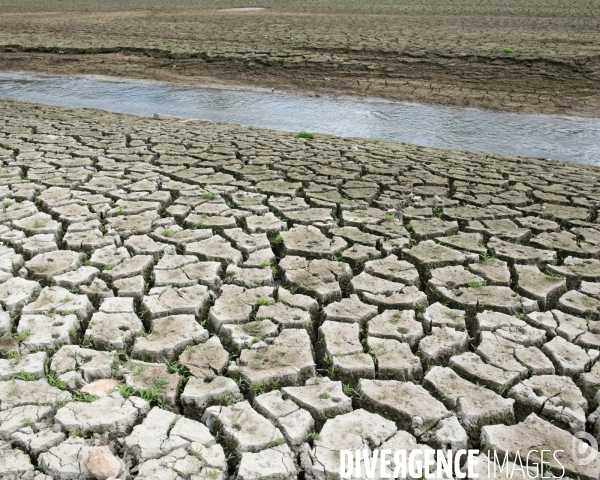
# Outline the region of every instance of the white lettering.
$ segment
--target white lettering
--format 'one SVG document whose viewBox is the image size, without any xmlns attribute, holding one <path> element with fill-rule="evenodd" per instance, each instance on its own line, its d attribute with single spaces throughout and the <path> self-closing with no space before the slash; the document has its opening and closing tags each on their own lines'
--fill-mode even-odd
<svg viewBox="0 0 600 480">
<path fill-rule="evenodd" d="M 466 473 L 462 472 L 461 473 L 460 464 L 460 457 L 461 457 L 467 453 L 467 451 L 463 449 L 461 449 L 456 453 L 455 458 L 454 466 L 455 470 L 455 474 L 457 478 L 466 478 Z"/>
<path fill-rule="evenodd" d="M 479 478 L 479 475 L 474 472 L 473 470 L 479 461 L 474 457 L 479 454 L 479 450 L 468 450 L 467 468 L 469 479 L 478 478 Z"/>
<path fill-rule="evenodd" d="M 505 452 L 505 456 L 502 465 L 500 465 L 499 460 L 497 456 L 497 452 L 495 450 L 494 452 L 494 462 L 493 460 L 494 466 L 494 478 L 498 478 L 496 476 L 496 466 L 497 464 L 500 468 L 500 473 L 502 473 L 505 465 L 506 463 L 506 467 L 507 471 L 506 473 L 508 476 L 508 467 L 509 469 L 508 462 L 508 452 Z"/>
<path fill-rule="evenodd" d="M 550 468 L 548 467 L 543 466 L 545 465 L 550 465 L 550 461 L 545 461 L 545 456 L 546 458 L 545 452 L 548 452 L 548 457 L 550 453 L 550 450 L 541 450 L 540 453 L 541 456 L 540 467 L 541 478 L 545 479 L 546 478 L 552 478 L 552 476 L 550 473 Z M 547 476 L 545 475 L 545 472 L 547 472 L 551 475 Z"/>
<path fill-rule="evenodd" d="M 391 450 L 387 449 L 380 450 L 380 478 L 391 478 L 391 473 L 389 468 L 390 466 L 390 461 L 387 457 L 391 455 Z"/>
<path fill-rule="evenodd" d="M 377 464 L 377 459 L 379 454 L 379 450 L 372 451 L 372 457 L 370 457 L 368 450 L 363 450 L 363 460 L 365 468 L 365 471 L 367 478 L 375 478 L 375 472 Z"/>
<path fill-rule="evenodd" d="M 519 471 L 521 472 L 523 477 L 525 477 L 525 470 L 523 466 L 521 457 L 519 452 L 517 449 L 516 453 L 516 457 L 513 463 L 512 472 L 511 470 L 510 478 L 514 478 L 514 473 L 515 471 Z M 519 463 L 520 467 L 517 467 L 517 458 Z"/>
<path fill-rule="evenodd" d="M 435 466 L 435 461 L 434 457 L 435 451 L 429 449 L 424 451 L 424 467 L 423 465 L 424 473 L 424 477 L 427 479 L 435 478 L 437 476 L 433 470 L 434 464 Z"/>
<path fill-rule="evenodd" d="M 452 462 L 452 451 L 448 450 L 447 452 L 440 450 L 437 453 L 437 470 L 438 476 L 442 476 L 442 472 L 447 478 L 451 478 L 453 476 L 452 467 L 453 463 Z"/>
<path fill-rule="evenodd" d="M 408 467 L 408 475 L 418 478 L 423 475 L 422 468 L 422 461 L 418 460 L 416 462 L 415 457 L 422 454 L 422 450 L 412 450 L 409 456 Z M 415 470 L 415 466 L 416 466 L 418 470 Z"/>
<path fill-rule="evenodd" d="M 353 468 L 353 463 L 352 452 L 348 450 L 340 450 L 340 478 L 349 478 L 352 476 Z M 345 466 L 348 465 L 348 468 Z"/>
<path fill-rule="evenodd" d="M 395 466 L 393 474 L 393 478 L 403 478 L 403 479 L 407 477 L 407 467 L 406 450 L 397 450 L 394 454 L 394 462 Z"/>
<path fill-rule="evenodd" d="M 555 460 L 560 466 L 562 470 L 562 473 L 560 477 L 555 477 L 558 478 L 563 478 L 565 474 L 565 470 L 563 464 L 558 460 L 557 456 L 556 456 L 558 452 L 563 452 L 564 454 L 564 450 L 558 450 L 554 452 L 553 456 Z"/>
<path fill-rule="evenodd" d="M 526 463 L 528 470 L 527 469 L 527 474 L 529 478 L 538 478 L 539 474 L 539 466 L 537 462 L 530 463 L 530 455 L 533 453 L 537 453 L 537 451 L 533 450 L 535 451 L 529 451 L 526 458 Z M 532 472 L 533 468 L 535 468 L 535 472 Z M 534 467 L 531 466 L 534 465 Z"/>
</svg>

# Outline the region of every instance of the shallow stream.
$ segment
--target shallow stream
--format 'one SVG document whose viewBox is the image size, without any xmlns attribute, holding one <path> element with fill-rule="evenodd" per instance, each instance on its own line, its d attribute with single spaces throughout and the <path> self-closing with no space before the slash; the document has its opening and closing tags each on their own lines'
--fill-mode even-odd
<svg viewBox="0 0 600 480">
<path fill-rule="evenodd" d="M 585 164 L 600 165 L 600 118 L 584 118 L 553 115 L 538 115 L 485 111 L 479 109 L 436 106 L 371 99 L 344 97 L 313 96 L 273 91 L 266 89 L 177 84 L 86 76 L 66 77 L 0 72 L 0 98 L 77 108 L 86 107 L 147 116 L 157 113 L 187 118 L 201 119 L 296 132 L 303 130 L 316 133 L 325 133 L 347 137 L 361 137 L 398 141 L 436 147 L 512 155 L 549 158 Z"/>
</svg>

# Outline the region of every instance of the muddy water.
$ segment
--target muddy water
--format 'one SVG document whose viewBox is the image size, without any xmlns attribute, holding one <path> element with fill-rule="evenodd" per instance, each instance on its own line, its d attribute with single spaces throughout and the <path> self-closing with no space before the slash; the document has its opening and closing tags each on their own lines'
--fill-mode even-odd
<svg viewBox="0 0 600 480">
<path fill-rule="evenodd" d="M 398 141 L 428 146 L 511 155 L 541 157 L 600 166 L 600 119 L 495 112 L 472 109 L 445 107 L 367 99 L 320 97 L 278 92 L 262 89 L 242 89 L 227 87 L 165 84 L 156 82 L 119 80 L 95 77 L 73 77 L 41 76 L 0 71 L 0 98 L 70 107 L 86 107 L 126 113 L 150 116 L 156 113 L 296 132 L 301 130 L 350 137 L 362 137 Z"/>
</svg>

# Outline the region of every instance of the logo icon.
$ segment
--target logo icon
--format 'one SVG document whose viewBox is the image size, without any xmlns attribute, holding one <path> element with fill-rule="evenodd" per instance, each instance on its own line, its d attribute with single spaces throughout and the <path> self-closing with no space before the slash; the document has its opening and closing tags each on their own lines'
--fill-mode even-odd
<svg viewBox="0 0 600 480">
<path fill-rule="evenodd" d="M 598 443 L 594 437 L 590 434 L 582 431 L 575 433 L 572 442 L 572 457 L 575 463 L 582 466 L 587 465 L 595 460 L 598 453 Z"/>
</svg>

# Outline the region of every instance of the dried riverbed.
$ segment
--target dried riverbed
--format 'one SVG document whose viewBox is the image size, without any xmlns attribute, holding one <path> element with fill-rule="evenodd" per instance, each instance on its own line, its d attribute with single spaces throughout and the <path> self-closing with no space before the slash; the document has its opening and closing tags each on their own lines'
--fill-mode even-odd
<svg viewBox="0 0 600 480">
<path fill-rule="evenodd" d="M 157 120 L 90 110 L 75 110 L 2 101 L 0 107 L 1 206 L 0 217 L 0 435 L 4 440 L 0 477 L 38 480 L 91 478 L 90 470 L 143 479 L 258 479 L 337 479 L 340 448 L 482 448 L 512 455 L 519 449 L 565 450 L 557 455 L 570 478 L 598 479 L 600 458 L 582 467 L 570 457 L 575 433 L 586 430 L 599 438 L 600 336 L 600 225 L 597 221 L 600 173 L 598 168 L 541 160 L 443 150 L 389 142 L 318 135 L 308 140 L 283 132 L 196 121 Z M 549 460 L 554 475 L 562 474 L 557 461 Z M 488 472 L 482 455 L 480 477 Z"/>
</svg>

